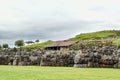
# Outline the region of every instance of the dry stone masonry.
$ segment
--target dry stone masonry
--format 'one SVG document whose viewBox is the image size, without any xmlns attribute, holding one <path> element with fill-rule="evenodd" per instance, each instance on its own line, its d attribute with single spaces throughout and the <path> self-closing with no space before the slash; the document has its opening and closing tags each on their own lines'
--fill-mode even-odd
<svg viewBox="0 0 120 80">
<path fill-rule="evenodd" d="M 0 65 L 14 65 L 27 66 L 31 65 L 44 66 L 64 66 L 69 67 L 86 68 L 116 68 L 120 68 L 120 47 L 118 46 L 113 45 L 109 42 L 107 43 L 93 42 L 95 43 L 92 42 L 88 43 L 78 43 L 77 47 L 73 46 L 72 49 L 72 51 L 50 51 L 38 49 L 34 50 L 22 50 L 21 53 L 18 49 L 18 51 L 15 51 L 11 49 L 4 50 L 0 52 Z"/>
</svg>

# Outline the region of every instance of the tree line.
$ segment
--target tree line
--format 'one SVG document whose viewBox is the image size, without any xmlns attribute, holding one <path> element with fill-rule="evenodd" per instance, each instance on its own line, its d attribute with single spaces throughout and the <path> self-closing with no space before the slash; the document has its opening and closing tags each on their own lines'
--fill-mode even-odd
<svg viewBox="0 0 120 80">
<path fill-rule="evenodd" d="M 39 42 L 38 38 L 37 40 L 34 41 L 36 42 L 32 41 L 28 41 L 24 42 L 24 40 L 16 40 L 14 44 L 15 46 L 20 48 L 21 50 L 21 47 L 25 45 L 26 42 L 26 44 L 39 43 Z M 10 44 L 5 43 L 1 45 L 0 44 L 0 49 L 4 48 L 5 49 L 10 48 L 9 45 Z"/>
</svg>

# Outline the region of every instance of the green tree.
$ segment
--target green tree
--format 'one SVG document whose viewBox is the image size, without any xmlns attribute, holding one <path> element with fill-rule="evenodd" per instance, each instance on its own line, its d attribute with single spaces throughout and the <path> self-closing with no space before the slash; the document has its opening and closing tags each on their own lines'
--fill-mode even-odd
<svg viewBox="0 0 120 80">
<path fill-rule="evenodd" d="M 21 47 L 24 46 L 24 40 L 19 40 L 15 41 L 15 46 L 19 47 L 20 49 L 20 53 L 21 51 Z"/>
<path fill-rule="evenodd" d="M 31 41 L 27 41 L 24 43 L 29 44 L 33 44 L 35 42 Z"/>
<path fill-rule="evenodd" d="M 6 49 L 7 48 L 10 46 L 6 43 L 5 43 L 1 46 Z"/>
<path fill-rule="evenodd" d="M 39 42 L 38 38 L 37 40 L 35 40 L 36 43 L 40 43 Z"/>
<path fill-rule="evenodd" d="M 20 47 L 24 46 L 24 40 L 19 40 L 15 41 L 15 46 Z"/>
</svg>

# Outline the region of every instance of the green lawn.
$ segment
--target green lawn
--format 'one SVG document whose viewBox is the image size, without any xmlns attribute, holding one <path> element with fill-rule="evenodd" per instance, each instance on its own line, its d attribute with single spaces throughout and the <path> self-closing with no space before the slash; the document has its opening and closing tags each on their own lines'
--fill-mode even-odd
<svg viewBox="0 0 120 80">
<path fill-rule="evenodd" d="M 81 68 L 65 67 L 48 67 L 32 66 L 0 66 L 0 80 L 120 80 L 120 70 L 118 69 L 96 68 Z"/>
</svg>

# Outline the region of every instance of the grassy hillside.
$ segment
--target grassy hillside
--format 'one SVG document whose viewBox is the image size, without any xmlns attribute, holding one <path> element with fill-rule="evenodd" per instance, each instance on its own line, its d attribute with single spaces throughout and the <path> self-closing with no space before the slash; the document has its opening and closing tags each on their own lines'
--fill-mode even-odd
<svg viewBox="0 0 120 80">
<path fill-rule="evenodd" d="M 82 40 L 89 40 L 93 39 L 91 40 L 98 39 L 104 39 L 113 37 L 120 36 L 120 30 L 105 30 L 103 31 L 94 32 L 90 33 L 86 33 L 80 34 L 76 36 L 74 36 L 76 37 L 69 39 L 73 41 Z"/>
<path fill-rule="evenodd" d="M 113 44 L 117 44 L 120 45 L 120 39 L 115 39 L 114 41 L 113 39 Z"/>
<path fill-rule="evenodd" d="M 73 41 L 84 40 L 94 40 L 98 39 L 96 40 L 100 39 L 104 39 L 116 37 L 120 37 L 120 30 L 105 30 L 103 31 L 94 32 L 90 33 L 86 33 L 80 34 L 76 36 L 74 36 L 76 37 L 69 39 Z M 32 44 L 27 46 L 24 46 L 23 49 L 31 49 L 44 47 L 53 43 L 53 41 L 47 41 L 45 42 L 36 44 Z M 120 44 L 120 39 L 117 39 L 113 40 L 113 43 L 116 44 Z"/>
<path fill-rule="evenodd" d="M 51 40 L 41 43 L 33 44 L 21 47 L 24 49 L 31 49 L 40 48 L 44 47 L 53 43 L 53 41 L 49 41 Z"/>
<path fill-rule="evenodd" d="M 0 66 L 0 80 L 119 80 L 120 78 L 120 71 L 119 69 L 115 69 L 99 68 L 81 68 L 65 67 L 48 67 L 32 66 Z"/>
</svg>

